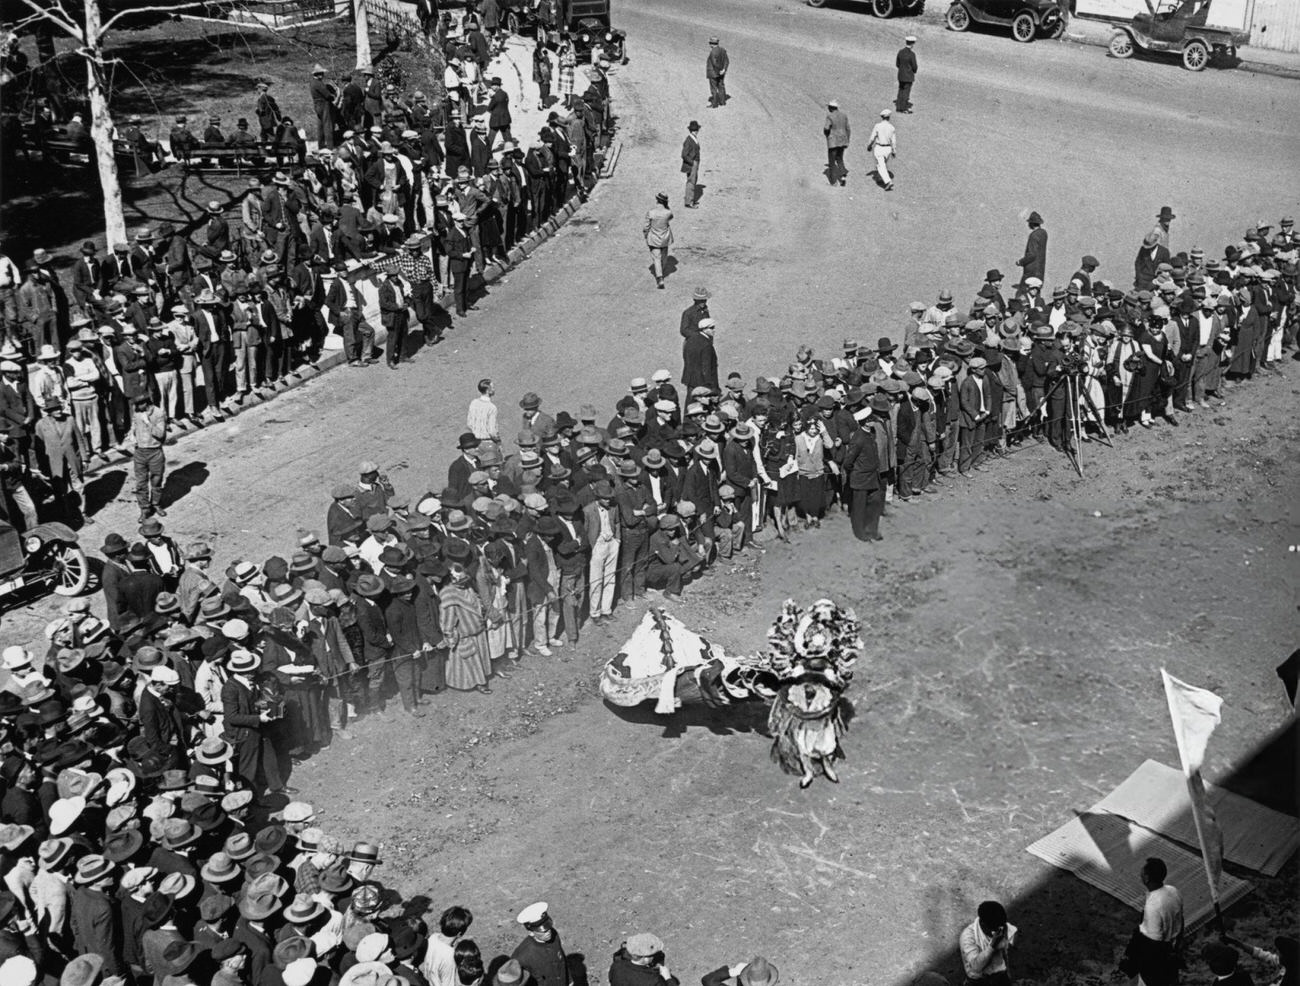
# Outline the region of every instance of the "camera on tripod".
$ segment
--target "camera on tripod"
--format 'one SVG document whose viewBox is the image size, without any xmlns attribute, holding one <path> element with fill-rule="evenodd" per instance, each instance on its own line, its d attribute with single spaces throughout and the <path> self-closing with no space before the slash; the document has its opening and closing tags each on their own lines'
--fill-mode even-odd
<svg viewBox="0 0 1300 986">
<path fill-rule="evenodd" d="M 1086 362 L 1083 354 L 1079 352 L 1064 352 L 1060 356 L 1061 373 L 1073 375 L 1083 373 L 1086 367 Z"/>
</svg>

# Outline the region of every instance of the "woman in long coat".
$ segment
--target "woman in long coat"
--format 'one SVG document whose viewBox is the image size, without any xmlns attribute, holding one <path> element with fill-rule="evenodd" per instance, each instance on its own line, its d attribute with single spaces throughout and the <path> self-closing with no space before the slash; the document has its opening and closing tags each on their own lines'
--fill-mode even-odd
<svg viewBox="0 0 1300 986">
<path fill-rule="evenodd" d="M 481 600 L 471 585 L 471 576 L 468 570 L 458 563 L 451 563 L 449 583 L 440 592 L 440 624 L 449 650 L 446 671 L 447 686 L 458 691 L 475 690 L 488 695 L 491 691 L 487 684 L 491 671 L 484 609 Z"/>
</svg>

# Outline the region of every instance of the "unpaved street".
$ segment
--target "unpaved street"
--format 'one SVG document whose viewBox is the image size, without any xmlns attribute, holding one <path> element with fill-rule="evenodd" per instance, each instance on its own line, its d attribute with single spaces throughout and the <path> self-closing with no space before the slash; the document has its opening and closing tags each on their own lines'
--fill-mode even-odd
<svg viewBox="0 0 1300 986">
<path fill-rule="evenodd" d="M 1015 974 L 1040 982 L 1106 977 L 1135 917 L 1115 901 L 1043 866 L 1023 848 L 1099 798 L 1147 758 L 1177 762 L 1156 669 L 1162 666 L 1225 697 L 1225 718 L 1211 748 L 1210 777 L 1227 775 L 1285 714 L 1273 668 L 1294 646 L 1300 460 L 1295 409 L 1300 366 L 1290 362 L 1285 376 L 1255 383 L 1223 411 L 1204 412 L 1089 455 L 1085 481 L 1043 447 L 1031 447 L 964 486 L 888 512 L 885 542 L 863 549 L 838 515 L 818 533 L 768 551 L 756 567 L 711 575 L 675 613 L 736 651 L 756 650 L 782 599 L 830 596 L 855 605 L 868 624 L 866 667 L 851 692 L 857 706 L 840 787 L 820 784 L 803 794 L 768 761 L 767 742 L 741 721 L 735 731 L 614 714 L 596 697 L 596 670 L 636 624 L 635 611 L 483 695 L 441 697 L 426 721 L 371 720 L 294 775 L 329 827 L 384 843 L 387 879 L 435 903 L 468 902 L 484 952 L 513 945 L 516 907 L 546 898 L 569 948 L 585 953 L 595 980 L 626 933 L 656 930 L 682 982 L 761 950 L 794 982 L 890 985 L 927 966 L 957 977 L 951 946 L 981 898 L 1000 896 L 1025 935 Z M 929 24 L 752 0 L 663 0 L 617 7 L 634 56 L 615 82 L 625 144 L 617 173 L 551 244 L 498 285 L 439 348 L 398 371 L 345 369 L 168 450 L 187 487 L 167 519 L 177 538 L 214 537 L 219 561 L 285 553 L 301 529 L 322 530 L 329 486 L 374 457 L 406 494 L 439 488 L 477 378 L 494 376 L 506 423 L 523 391 L 537 390 L 551 412 L 593 399 L 608 409 L 632 377 L 681 366 L 677 319 L 697 282 L 713 289 L 721 370 L 752 378 L 787 364 L 801 341 L 830 356 L 845 338 L 901 337 L 908 303 L 951 287 L 963 307 L 990 265 L 1014 272 L 1030 208 L 1042 212 L 1050 235 L 1047 284 L 1064 283 L 1085 251 L 1102 258 L 1101 274 L 1127 285 L 1136 248 L 1163 203 L 1175 207 L 1174 247 L 1217 255 L 1255 219 L 1295 213 L 1300 114 L 1297 83 L 1235 72 L 1187 73 L 1170 64 L 1110 61 L 1100 49 L 948 33 Z M 676 273 L 656 292 L 641 237 L 642 217 L 659 189 L 681 204 L 678 151 L 689 118 L 704 123 L 701 209 L 677 214 Z M 878 110 L 893 103 L 893 55 L 907 32 L 919 34 L 915 114 L 899 121 L 898 191 L 888 196 L 866 181 L 866 138 Z M 827 187 L 821 125 L 826 98 L 838 97 L 854 127 L 848 188 Z M 1295 925 L 1295 863 L 1238 910 L 1257 929 Z M 731 53 L 730 106 L 709 111 L 703 64 L 709 34 L 719 34 Z M 103 509 L 89 538 L 134 530 L 135 507 L 126 498 Z M 4 617 L 9 632 L 35 640 L 48 603 Z M 101 492 L 121 485 L 121 473 L 98 480 Z"/>
</svg>

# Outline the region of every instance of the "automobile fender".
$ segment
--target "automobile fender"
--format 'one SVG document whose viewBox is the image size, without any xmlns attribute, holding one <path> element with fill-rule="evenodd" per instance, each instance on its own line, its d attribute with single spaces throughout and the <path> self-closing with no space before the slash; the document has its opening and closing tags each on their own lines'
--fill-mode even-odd
<svg viewBox="0 0 1300 986">
<path fill-rule="evenodd" d="M 43 546 L 53 541 L 78 543 L 78 536 L 69 526 L 58 522 L 48 522 L 37 525 L 22 534 L 24 542 L 28 537 L 39 537 Z"/>
</svg>

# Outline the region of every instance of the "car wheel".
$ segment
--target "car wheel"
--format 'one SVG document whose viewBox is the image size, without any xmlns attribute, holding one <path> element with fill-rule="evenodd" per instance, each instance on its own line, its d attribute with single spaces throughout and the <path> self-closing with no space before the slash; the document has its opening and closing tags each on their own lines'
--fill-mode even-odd
<svg viewBox="0 0 1300 986">
<path fill-rule="evenodd" d="M 958 32 L 964 32 L 969 28 L 971 20 L 970 14 L 963 3 L 955 3 L 949 8 L 946 18 L 946 23 L 949 29 Z"/>
<path fill-rule="evenodd" d="M 1202 71 L 1209 62 L 1209 50 L 1203 42 L 1195 40 L 1190 42 L 1184 47 L 1182 55 L 1182 63 L 1185 69 L 1192 71 Z"/>
<path fill-rule="evenodd" d="M 1037 26 L 1033 16 L 1027 13 L 1021 13 L 1014 18 L 1012 25 L 1012 35 L 1018 42 L 1025 43 L 1031 42 L 1036 34 Z"/>
<path fill-rule="evenodd" d="M 1059 39 L 1064 36 L 1067 25 L 1067 17 L 1064 15 L 1057 19 L 1053 26 L 1045 35 L 1048 39 Z"/>
<path fill-rule="evenodd" d="M 888 18 L 893 15 L 895 6 L 894 0 L 872 0 L 871 6 L 873 14 L 879 18 Z"/>
<path fill-rule="evenodd" d="M 1126 31 L 1118 31 L 1111 38 L 1107 49 L 1114 58 L 1125 59 L 1133 56 L 1135 49 L 1132 37 Z"/>
<path fill-rule="evenodd" d="M 76 596 L 85 591 L 89 578 L 89 565 L 84 551 L 77 543 L 63 543 L 49 548 L 51 565 L 56 579 L 53 592 L 66 596 Z"/>
</svg>

